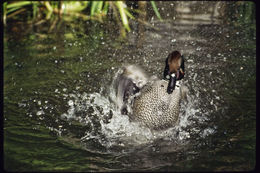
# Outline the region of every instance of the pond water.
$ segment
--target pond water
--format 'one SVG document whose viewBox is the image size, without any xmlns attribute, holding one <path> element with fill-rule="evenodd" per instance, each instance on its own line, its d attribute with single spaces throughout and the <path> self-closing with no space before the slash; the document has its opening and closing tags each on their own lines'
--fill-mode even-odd
<svg viewBox="0 0 260 173">
<path fill-rule="evenodd" d="M 230 10 L 229 16 L 225 16 L 224 3 L 218 2 L 169 2 L 158 2 L 162 16 L 165 20 L 161 22 L 154 17 L 150 17 L 149 21 L 152 25 L 142 25 L 135 22 L 131 22 L 132 30 L 128 35 L 126 42 L 120 39 L 116 30 L 112 29 L 113 23 L 104 24 L 91 21 L 69 20 L 60 20 L 54 19 L 43 24 L 35 25 L 25 25 L 23 21 L 10 22 L 4 29 L 4 166 L 6 170 L 13 171 L 195 171 L 206 170 L 210 171 L 251 170 L 255 168 L 256 150 L 256 41 L 254 13 L 253 19 L 246 22 L 240 18 L 232 18 L 232 16 L 245 15 L 249 12 Z M 113 87 L 114 80 L 124 64 L 134 64 L 139 65 L 147 71 L 149 75 L 155 75 L 161 78 L 163 73 L 165 59 L 172 50 L 179 50 L 186 58 L 184 84 L 189 90 L 187 99 L 181 102 L 180 122 L 177 126 L 161 131 L 154 131 L 142 126 L 137 122 L 130 122 L 128 116 L 120 114 L 115 105 L 115 91 Z M 230 2 L 226 9 L 237 8 L 234 2 Z M 247 2 L 248 7 L 253 2 Z"/>
</svg>

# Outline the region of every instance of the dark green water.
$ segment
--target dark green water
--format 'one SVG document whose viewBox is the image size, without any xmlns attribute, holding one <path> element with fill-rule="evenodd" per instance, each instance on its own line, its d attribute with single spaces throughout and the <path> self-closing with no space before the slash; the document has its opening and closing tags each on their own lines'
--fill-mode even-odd
<svg viewBox="0 0 260 173">
<path fill-rule="evenodd" d="M 104 24 L 74 20 L 70 21 L 60 20 L 51 31 L 53 20 L 42 25 L 35 26 L 27 25 L 17 19 L 4 28 L 4 135 L 4 169 L 10 171 L 205 171 L 251 170 L 255 168 L 256 148 L 256 59 L 255 20 L 249 20 L 248 10 L 229 11 L 229 16 L 221 17 L 221 11 L 212 14 L 209 3 L 176 3 L 169 2 L 161 4 L 162 16 L 166 19 L 163 23 L 155 20 L 150 21 L 155 28 L 145 27 L 142 31 L 136 22 L 132 24 L 133 30 L 126 41 L 120 41 L 118 34 Z M 163 72 L 165 59 L 171 50 L 179 50 L 186 58 L 186 75 L 184 81 L 189 90 L 188 100 L 181 103 L 180 125 L 161 132 L 154 132 L 133 122 L 129 122 L 128 117 L 120 115 L 115 109 L 113 85 L 113 81 L 119 69 L 125 64 L 137 64 L 144 68 L 149 74 L 161 77 Z M 171 7 L 175 9 L 176 14 L 170 12 Z M 237 18 L 233 17 L 238 14 L 243 16 Z M 231 4 L 228 8 L 237 8 Z M 188 7 L 191 11 L 185 12 Z"/>
</svg>

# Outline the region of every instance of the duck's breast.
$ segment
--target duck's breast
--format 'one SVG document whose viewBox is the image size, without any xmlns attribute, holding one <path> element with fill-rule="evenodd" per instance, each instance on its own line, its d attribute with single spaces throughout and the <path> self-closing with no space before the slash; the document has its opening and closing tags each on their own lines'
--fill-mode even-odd
<svg viewBox="0 0 260 173">
<path fill-rule="evenodd" d="M 151 128 L 156 129 L 162 129 L 167 127 L 172 126 L 178 121 L 179 113 L 179 107 L 181 96 L 180 89 L 176 87 L 174 91 L 170 94 L 167 93 L 168 82 L 163 80 L 158 80 L 151 84 L 147 84 L 141 91 L 139 96 L 135 99 L 133 107 L 133 113 L 132 117 L 133 119 L 142 123 Z"/>
</svg>

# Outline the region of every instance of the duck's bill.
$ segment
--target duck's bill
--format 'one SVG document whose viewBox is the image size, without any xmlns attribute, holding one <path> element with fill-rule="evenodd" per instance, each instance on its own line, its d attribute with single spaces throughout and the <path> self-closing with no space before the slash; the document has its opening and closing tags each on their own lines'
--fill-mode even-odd
<svg viewBox="0 0 260 173">
<path fill-rule="evenodd" d="M 168 84 L 167 91 L 168 94 L 171 94 L 175 88 L 176 82 L 176 76 L 171 76 Z"/>
</svg>

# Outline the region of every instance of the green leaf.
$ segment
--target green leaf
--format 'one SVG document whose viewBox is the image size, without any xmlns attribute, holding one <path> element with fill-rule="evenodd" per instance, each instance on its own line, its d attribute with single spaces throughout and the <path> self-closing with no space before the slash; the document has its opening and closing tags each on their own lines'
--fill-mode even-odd
<svg viewBox="0 0 260 173">
<path fill-rule="evenodd" d="M 33 5 L 33 19 L 35 19 L 37 14 L 38 8 L 38 7 L 36 3 L 32 3 Z"/>
<path fill-rule="evenodd" d="M 93 16 L 95 14 L 98 2 L 97 1 L 93 1 L 91 5 L 91 11 L 90 15 Z"/>
<path fill-rule="evenodd" d="M 16 2 L 8 4 L 7 5 L 6 9 L 7 7 L 7 9 L 14 8 L 18 8 L 18 7 L 22 8 L 22 7 L 27 5 L 31 5 L 31 1 L 23 1 L 21 2 Z"/>
<path fill-rule="evenodd" d="M 99 14 L 101 12 L 103 4 L 103 1 L 99 1 L 97 5 L 97 10 L 96 10 Z"/>
<path fill-rule="evenodd" d="M 127 16 L 131 18 L 131 19 L 135 19 L 135 17 L 125 8 L 124 10 Z"/>
<path fill-rule="evenodd" d="M 128 23 L 128 19 L 124 9 L 124 5 L 126 5 L 121 1 L 116 1 L 116 6 L 118 7 L 121 18 L 124 26 L 127 30 L 128 31 L 130 31 L 130 28 Z"/>
<path fill-rule="evenodd" d="M 106 1 L 103 9 L 104 14 L 107 14 L 109 5 L 109 2 Z"/>
<path fill-rule="evenodd" d="M 160 20 L 161 22 L 162 20 L 162 19 L 156 5 L 154 1 L 151 1 L 151 4 L 156 15 Z"/>
<path fill-rule="evenodd" d="M 22 7 L 16 7 L 12 8 L 8 10 L 7 9 L 7 14 L 8 14 L 21 8 Z"/>
<path fill-rule="evenodd" d="M 79 1 L 81 2 L 77 1 L 65 1 L 63 2 L 65 6 L 65 10 L 71 12 L 78 12 L 83 10 L 87 8 L 89 3 L 91 2 L 87 1 Z"/>
</svg>

